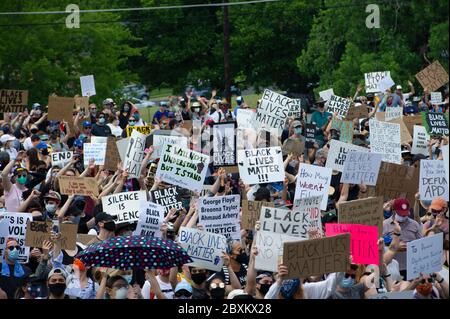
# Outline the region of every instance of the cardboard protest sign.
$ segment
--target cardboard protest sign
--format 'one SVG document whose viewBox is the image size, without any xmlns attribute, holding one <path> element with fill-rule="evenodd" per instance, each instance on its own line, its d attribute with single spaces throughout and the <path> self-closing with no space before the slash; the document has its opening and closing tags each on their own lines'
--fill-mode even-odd
<svg viewBox="0 0 450 319">
<path fill-rule="evenodd" d="M 325 226 L 326 236 L 329 237 L 347 233 L 350 233 L 350 252 L 352 256 L 352 262 L 356 264 L 370 264 L 379 265 L 379 252 L 377 243 L 378 239 L 378 226 L 369 226 L 353 224 L 341 224 L 327 223 Z"/>
<path fill-rule="evenodd" d="M 308 197 L 321 196 L 322 198 L 320 207 L 322 210 L 326 210 L 328 201 L 328 193 L 331 181 L 332 170 L 329 168 L 317 166 L 306 164 L 301 163 L 299 167 L 299 172 L 297 178 L 295 196 L 294 198 L 297 199 Z"/>
<path fill-rule="evenodd" d="M 272 147 L 270 148 L 263 148 L 243 150 L 238 150 L 238 161 L 240 178 L 242 179 L 245 184 L 255 184 L 277 182 L 283 181 L 285 177 L 282 154 L 282 151 L 280 147 Z"/>
<path fill-rule="evenodd" d="M 422 118 L 422 122 L 427 131 L 430 136 L 449 136 L 449 125 L 448 114 L 441 113 L 437 113 L 423 112 L 421 114 Z"/>
<path fill-rule="evenodd" d="M 178 136 L 166 135 L 154 134 L 153 137 L 153 143 L 154 151 L 151 156 L 152 159 L 156 159 L 161 157 L 163 155 L 162 152 L 165 144 L 175 145 L 179 147 L 187 148 L 188 146 L 188 139 L 184 136 Z"/>
<path fill-rule="evenodd" d="M 403 117 L 403 121 L 407 128 L 410 134 L 413 135 L 413 129 L 414 125 L 423 126 L 422 121 L 422 117 L 419 115 L 415 115 L 413 116 L 405 116 Z"/>
<path fill-rule="evenodd" d="M 357 224 L 371 226 L 377 226 L 379 237 L 382 233 L 383 221 L 384 220 L 383 213 L 383 197 L 372 197 L 370 198 L 354 200 L 347 202 L 343 202 L 339 204 L 339 208 L 338 221 L 341 224 Z"/>
<path fill-rule="evenodd" d="M 256 119 L 256 112 L 253 111 L 255 110 L 249 109 L 238 109 L 237 112 L 237 118 L 236 116 L 237 123 L 237 127 L 240 129 L 254 129 L 254 123 Z"/>
<path fill-rule="evenodd" d="M 301 155 L 304 153 L 305 145 L 299 138 L 288 138 L 284 143 L 282 147 L 282 151 L 284 155 L 287 155 L 291 153 L 295 155 Z"/>
<path fill-rule="evenodd" d="M 120 160 L 124 163 L 130 139 L 131 141 L 131 138 L 125 138 L 127 139 L 122 139 L 117 141 L 116 144 L 118 152 L 119 152 L 120 158 Z"/>
<path fill-rule="evenodd" d="M 261 210 L 262 206 L 269 207 L 274 207 L 274 204 L 270 202 L 242 200 L 242 213 L 241 220 L 242 228 L 245 229 L 253 230 L 257 221 L 259 220 Z"/>
<path fill-rule="evenodd" d="M 288 278 L 302 278 L 336 272 L 346 272 L 349 266 L 350 246 L 350 234 L 337 235 L 339 236 L 293 242 L 288 242 L 284 243 L 283 254 L 283 263 L 289 269 Z"/>
<path fill-rule="evenodd" d="M 448 201 L 449 201 L 449 186 L 444 165 L 445 165 L 444 161 L 440 160 L 420 160 L 420 168 L 419 191 L 421 200 L 432 200 L 437 197 L 441 197 Z"/>
<path fill-rule="evenodd" d="M 19 256 L 18 261 L 21 263 L 27 263 L 28 261 L 30 251 L 30 247 L 25 244 L 25 238 L 26 234 L 27 222 L 32 219 L 32 213 L 21 213 L 7 212 L 0 214 L 0 257 L 3 260 L 5 250 L 6 246 L 6 240 L 11 237 L 16 239 L 20 248 Z"/>
<path fill-rule="evenodd" d="M 44 240 L 51 241 L 51 235 L 53 223 L 49 221 L 33 221 L 29 220 L 27 224 L 27 228 L 25 240 L 25 244 L 30 247 L 42 248 Z M 64 250 L 76 250 L 76 242 L 77 236 L 78 224 L 63 223 L 58 225 L 61 236 L 61 248 Z"/>
<path fill-rule="evenodd" d="M 77 234 L 77 237 L 76 242 L 87 246 L 95 237 L 96 239 L 96 235 L 82 234 Z"/>
<path fill-rule="evenodd" d="M 288 113 L 288 117 L 295 119 L 297 119 L 301 118 L 302 114 L 302 100 L 300 99 L 292 99 L 291 102 Z"/>
<path fill-rule="evenodd" d="M 360 119 L 364 118 L 368 118 L 368 111 L 367 107 L 363 106 L 358 106 L 360 107 L 351 106 L 353 107 L 350 107 L 347 114 L 345 118 L 347 120 L 354 120 L 355 118 Z"/>
<path fill-rule="evenodd" d="M 94 159 L 95 161 L 95 165 L 104 165 L 106 154 L 106 152 L 107 144 L 101 143 L 84 143 L 83 146 L 83 155 L 84 165 L 86 168 L 89 164 L 89 160 Z"/>
<path fill-rule="evenodd" d="M 376 112 L 375 115 L 376 120 L 380 121 L 385 122 L 385 112 Z"/>
<path fill-rule="evenodd" d="M 387 107 L 385 111 L 385 121 L 391 121 L 391 120 L 399 118 L 403 118 L 403 107 Z"/>
<path fill-rule="evenodd" d="M 82 96 L 87 96 L 87 97 L 91 96 L 95 96 L 96 94 L 95 84 L 94 77 L 93 75 L 89 75 L 85 76 L 81 76 L 80 78 L 80 82 L 81 86 Z"/>
<path fill-rule="evenodd" d="M 155 191 L 149 191 L 153 202 L 164 207 L 164 216 L 166 216 L 169 211 L 174 208 L 178 211 L 183 208 L 181 195 L 179 193 L 180 189 L 176 186 L 172 186 L 167 188 L 154 190 Z"/>
<path fill-rule="evenodd" d="M 383 93 L 387 90 L 391 88 L 391 87 L 395 85 L 395 83 L 390 76 L 391 75 L 386 75 L 385 77 L 381 79 L 378 83 L 378 92 L 383 92 Z"/>
<path fill-rule="evenodd" d="M 236 138 L 236 126 L 235 122 L 224 123 L 217 123 L 212 126 L 212 152 L 213 166 L 218 167 L 235 166 L 237 161 L 236 158 L 237 145 Z"/>
<path fill-rule="evenodd" d="M 278 233 L 274 233 L 263 231 L 258 231 L 255 236 L 256 238 L 256 246 L 258 249 L 258 254 L 255 258 L 255 269 L 269 271 L 273 272 L 277 272 L 277 268 L 279 263 L 279 259 L 283 256 L 283 244 L 286 242 L 298 241 L 302 239 L 301 238 L 284 235 Z"/>
<path fill-rule="evenodd" d="M 356 184 L 363 184 L 373 186 L 375 186 L 378 178 L 378 174 L 381 163 L 382 158 L 382 154 L 363 152 L 350 152 L 347 156 L 345 161 L 343 173 L 340 181 L 341 183 Z"/>
<path fill-rule="evenodd" d="M 227 250 L 227 242 L 225 236 L 212 233 L 191 228 L 181 227 L 178 241 L 180 245 L 187 253 L 193 261 L 193 262 L 186 265 L 206 269 L 213 271 L 221 271 L 223 264 L 222 254 Z"/>
<path fill-rule="evenodd" d="M 134 235 L 141 236 L 156 237 L 160 238 L 162 234 L 161 229 L 164 219 L 164 207 L 153 203 L 145 201 L 141 201 L 140 204 L 139 217 L 138 221 Z"/>
<path fill-rule="evenodd" d="M 351 144 L 338 141 L 333 139 L 330 143 L 330 147 L 327 158 L 326 167 L 336 171 L 343 172 L 346 160 L 349 153 L 357 151 L 360 152 L 369 152 L 369 149 Z"/>
<path fill-rule="evenodd" d="M 228 238 L 231 238 L 235 240 L 240 240 L 241 237 L 240 232 L 239 218 L 240 208 L 240 195 L 230 195 L 226 196 L 202 197 L 198 199 L 198 214 L 199 216 L 198 223 L 202 225 L 206 231 L 223 235 Z"/>
<path fill-rule="evenodd" d="M 437 234 L 409 242 L 407 242 L 406 260 L 407 268 L 407 280 L 412 280 L 420 276 L 421 273 L 428 274 L 441 271 L 442 267 L 443 243 L 443 232 Z"/>
<path fill-rule="evenodd" d="M 73 156 L 73 152 L 71 151 L 66 151 L 64 152 L 54 152 L 50 154 L 52 167 L 53 166 L 58 166 L 61 168 L 65 166 L 65 165 L 69 163 Z"/>
<path fill-rule="evenodd" d="M 198 192 L 202 190 L 204 181 L 209 163 L 209 156 L 207 155 L 174 145 L 166 144 L 164 147 L 163 155 L 158 164 L 157 172 L 155 177 L 165 182 Z"/>
<path fill-rule="evenodd" d="M 344 98 L 334 95 L 332 95 L 325 105 L 326 109 L 326 111 L 332 114 L 336 113 L 337 118 L 339 119 L 343 119 L 345 118 L 352 103 L 352 101 L 348 99 Z"/>
<path fill-rule="evenodd" d="M 315 124 L 306 124 L 305 137 L 305 147 L 308 149 L 310 149 L 314 147 L 314 143 L 316 142 L 315 137 L 316 132 L 317 128 Z"/>
<path fill-rule="evenodd" d="M 400 198 L 407 198 L 413 204 L 415 200 L 415 194 L 418 190 L 419 178 L 419 170 L 413 167 L 382 162 L 379 173 L 375 192 L 377 196 L 385 196 L 391 199 Z"/>
<path fill-rule="evenodd" d="M 152 127 L 151 125 L 146 125 L 148 126 L 127 126 L 126 129 L 127 137 L 131 137 L 133 131 L 136 131 L 140 133 L 145 135 L 149 135 L 151 133 Z"/>
<path fill-rule="evenodd" d="M 130 223 L 135 222 L 139 220 L 139 215 L 141 202 L 147 202 L 147 196 L 145 191 L 135 191 L 133 192 L 124 192 L 107 196 L 101 197 L 102 203 L 103 211 L 114 217 L 114 222 L 117 224 L 125 223 L 126 222 Z"/>
<path fill-rule="evenodd" d="M 414 295 L 414 290 L 404 290 L 406 291 L 396 292 L 380 293 L 373 295 L 369 296 L 368 299 L 413 299 Z"/>
<path fill-rule="evenodd" d="M 415 75 L 416 78 L 422 86 L 425 89 L 429 91 L 436 91 L 441 87 L 449 82 L 449 76 L 446 70 L 442 66 L 439 61 L 436 60 L 430 65 Z"/>
<path fill-rule="evenodd" d="M 23 112 L 27 109 L 28 101 L 28 91 L 24 90 L 16 90 L 0 89 L 0 113 L 18 113 Z"/>
<path fill-rule="evenodd" d="M 400 136 L 401 144 L 411 143 L 413 140 L 412 135 L 410 134 L 408 129 L 403 121 L 403 119 L 401 118 L 397 118 L 389 121 L 389 123 L 393 123 L 401 125 L 400 126 Z"/>
<path fill-rule="evenodd" d="M 60 176 L 58 178 L 60 189 L 61 195 L 74 195 L 93 196 L 97 197 L 99 195 L 97 182 L 94 177 L 80 177 Z"/>
<path fill-rule="evenodd" d="M 294 207 L 293 211 L 299 213 L 300 221 L 300 237 L 305 238 L 319 238 L 323 237 L 323 231 L 322 227 L 320 206 L 322 201 L 322 196 L 315 196 L 315 197 L 296 199 L 294 203 Z"/>
<path fill-rule="evenodd" d="M 440 92 L 430 92 L 430 103 L 434 105 L 438 105 L 442 104 L 442 93 Z"/>
<path fill-rule="evenodd" d="M 370 93 L 385 92 L 383 91 L 379 91 L 378 86 L 378 84 L 384 77 L 389 76 L 390 78 L 390 71 L 384 71 L 382 72 L 377 72 L 365 73 L 365 89 L 366 93 Z"/>
<path fill-rule="evenodd" d="M 98 144 L 103 144 L 101 143 L 107 144 L 108 137 L 98 136 L 91 136 L 90 141 L 91 143 Z"/>
<path fill-rule="evenodd" d="M 119 152 L 117 146 L 116 142 L 116 138 L 112 137 L 108 137 L 107 140 L 106 152 L 107 156 L 105 157 L 104 168 L 105 169 L 113 171 L 116 171 L 119 163 L 121 160 Z"/>
<path fill-rule="evenodd" d="M 87 95 L 86 97 L 80 96 L 76 96 L 74 97 L 75 107 L 76 109 L 85 113 L 86 114 L 87 114 L 87 110 L 89 106 L 89 98 Z"/>
<path fill-rule="evenodd" d="M 400 164 L 402 159 L 401 152 L 401 144 L 400 125 L 395 123 L 382 122 L 372 119 L 369 121 L 370 135 L 370 142 L 371 152 L 382 154 L 382 160 L 385 162 Z"/>
<path fill-rule="evenodd" d="M 146 136 L 142 134 L 137 131 L 133 131 L 125 154 L 125 159 L 123 165 L 123 169 L 129 172 L 128 178 L 139 178 L 141 173 L 142 167 L 142 163 L 145 156 Z"/>
<path fill-rule="evenodd" d="M 74 99 L 75 98 L 65 97 L 49 96 L 48 101 L 48 114 L 47 119 L 50 121 L 54 120 L 57 121 L 61 121 L 63 120 L 69 123 L 73 123 Z"/>
<path fill-rule="evenodd" d="M 284 127 L 284 125 L 289 112 L 292 101 L 291 99 L 287 97 L 267 89 L 266 89 L 263 94 L 261 102 L 258 106 L 257 110 L 255 128 L 266 129 L 275 129 L 280 135 Z"/>
<path fill-rule="evenodd" d="M 332 88 L 330 89 L 319 92 L 319 95 L 325 102 L 331 99 L 331 96 L 335 95 L 333 90 Z"/>
</svg>

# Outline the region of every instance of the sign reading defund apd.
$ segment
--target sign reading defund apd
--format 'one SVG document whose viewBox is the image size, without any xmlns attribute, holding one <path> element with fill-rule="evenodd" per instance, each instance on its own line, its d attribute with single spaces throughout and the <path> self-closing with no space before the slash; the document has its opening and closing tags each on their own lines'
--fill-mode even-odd
<svg viewBox="0 0 450 319">
<path fill-rule="evenodd" d="M 199 223 L 203 226 L 206 231 L 217 234 L 221 234 L 228 238 L 230 237 L 235 240 L 240 240 L 241 236 L 240 231 L 239 219 L 240 205 L 240 195 L 230 195 L 228 196 L 204 197 L 199 198 L 198 205 L 199 219 Z"/>
<path fill-rule="evenodd" d="M 346 116 L 350 107 L 352 102 L 348 99 L 344 98 L 334 95 L 330 96 L 332 97 L 326 102 L 325 108 L 326 106 L 326 111 L 332 114 L 336 113 L 337 118 L 340 119 L 344 119 Z"/>
<path fill-rule="evenodd" d="M 209 156 L 207 155 L 174 145 L 165 144 L 163 155 L 159 162 L 155 177 L 165 182 L 198 192 L 202 191 L 205 178 L 209 163 Z"/>
<path fill-rule="evenodd" d="M 449 199 L 449 190 L 448 181 L 446 178 L 445 163 L 441 160 L 420 160 L 420 168 L 419 191 L 421 200 L 432 200 L 437 197 L 441 197 L 448 201 Z"/>
<path fill-rule="evenodd" d="M 282 152 L 281 147 L 273 147 L 269 148 L 263 148 L 244 150 L 238 150 L 238 164 L 240 177 L 245 184 L 255 184 L 277 182 L 284 181 L 285 175 L 283 163 Z"/>
<path fill-rule="evenodd" d="M 429 113 L 421 112 L 422 120 L 423 124 L 427 131 L 430 136 L 449 136 L 448 114 L 440 113 Z"/>
<path fill-rule="evenodd" d="M 299 168 L 299 172 L 297 177 L 297 181 L 295 195 L 295 199 L 305 198 L 306 197 L 321 196 L 322 198 L 321 204 L 320 206 L 321 210 L 326 210 L 328 201 L 328 193 L 331 181 L 332 170 L 329 168 L 311 165 L 302 163 Z"/>
<path fill-rule="evenodd" d="M 119 224 L 127 222 L 135 222 L 139 220 L 140 202 L 143 201 L 147 201 L 147 196 L 145 191 L 136 191 L 134 192 L 125 192 L 102 197 L 102 201 L 103 211 L 109 214 L 115 218 L 115 223 Z"/>
<path fill-rule="evenodd" d="M 27 263 L 28 261 L 30 251 L 30 247 L 25 245 L 26 234 L 27 222 L 32 220 L 32 215 L 29 213 L 7 213 L 9 212 L 0 214 L 0 258 L 4 257 L 4 252 L 6 245 L 6 240 L 10 237 L 17 239 L 18 243 L 20 247 L 19 257 L 18 261 L 21 263 Z"/>
<path fill-rule="evenodd" d="M 142 163 L 145 156 L 145 152 L 144 152 L 146 144 L 146 135 L 140 133 L 136 131 L 133 131 L 126 150 L 124 163 L 123 165 L 123 169 L 129 172 L 128 178 L 140 178 L 142 167 Z"/>
<path fill-rule="evenodd" d="M 291 108 L 292 100 L 287 97 L 267 89 L 266 89 L 263 94 L 261 101 L 257 109 L 256 120 L 256 128 L 276 129 L 279 135 L 283 130 L 286 119 Z"/>
</svg>

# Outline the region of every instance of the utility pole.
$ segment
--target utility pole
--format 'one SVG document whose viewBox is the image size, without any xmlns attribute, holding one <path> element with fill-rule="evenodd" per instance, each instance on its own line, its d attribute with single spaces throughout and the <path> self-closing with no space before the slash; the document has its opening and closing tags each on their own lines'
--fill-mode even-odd
<svg viewBox="0 0 450 319">
<path fill-rule="evenodd" d="M 231 105 L 231 79 L 230 56 L 230 31 L 228 6 L 223 6 L 223 36 L 224 46 L 223 50 L 224 58 L 224 97 Z M 227 0 L 223 0 L 224 3 Z"/>
</svg>

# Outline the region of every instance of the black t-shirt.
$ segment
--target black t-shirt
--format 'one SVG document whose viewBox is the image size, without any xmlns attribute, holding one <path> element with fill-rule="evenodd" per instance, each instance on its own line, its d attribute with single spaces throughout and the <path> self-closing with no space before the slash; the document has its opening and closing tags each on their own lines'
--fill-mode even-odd
<svg viewBox="0 0 450 319">
<path fill-rule="evenodd" d="M 245 286 L 246 284 L 247 274 L 247 270 L 248 266 L 245 264 L 241 264 L 240 270 L 237 272 L 235 272 L 235 273 L 237 277 L 240 282 L 241 286 Z M 225 277 L 225 283 L 226 285 L 230 285 L 231 284 L 229 274 L 228 269 L 225 265 L 220 273 L 220 274 L 224 279 Z"/>
<path fill-rule="evenodd" d="M 210 297 L 204 289 L 200 289 L 193 287 L 192 299 L 210 299 Z"/>
<path fill-rule="evenodd" d="M 107 137 L 112 135 L 112 133 L 110 128 L 107 124 L 103 125 L 94 124 L 92 127 L 92 135 L 96 136 Z"/>
<path fill-rule="evenodd" d="M 22 265 L 24 272 L 24 276 L 20 278 L 14 276 L 14 265 L 7 265 L 9 266 L 10 276 L 8 277 L 4 276 L 0 274 L 0 288 L 7 294 L 7 298 L 10 299 L 14 299 L 14 296 L 17 289 L 23 285 L 24 278 L 28 277 L 31 273 L 31 270 L 26 266 Z M 2 263 L 0 263 L 0 271 L 2 268 Z"/>
</svg>

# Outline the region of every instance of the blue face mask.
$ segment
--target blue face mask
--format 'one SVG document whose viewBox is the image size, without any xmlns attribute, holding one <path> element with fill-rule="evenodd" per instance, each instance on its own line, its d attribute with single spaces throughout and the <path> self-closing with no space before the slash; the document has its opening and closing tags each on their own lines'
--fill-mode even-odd
<svg viewBox="0 0 450 319">
<path fill-rule="evenodd" d="M 384 242 L 386 246 L 390 245 L 392 240 L 392 237 L 389 235 L 385 235 L 384 237 L 383 235 Z"/>
<path fill-rule="evenodd" d="M 134 117 L 136 120 L 137 121 L 138 121 L 140 120 L 140 116 L 137 112 L 136 114 L 135 112 Z"/>
<path fill-rule="evenodd" d="M 341 280 L 340 286 L 343 288 L 350 288 L 354 285 L 355 279 L 354 279 L 350 277 L 349 278 L 345 278 Z"/>
<path fill-rule="evenodd" d="M 98 120 L 99 124 L 104 124 L 105 122 L 105 118 L 99 118 L 99 122 Z"/>
<path fill-rule="evenodd" d="M 383 212 L 384 216 L 384 219 L 387 219 L 391 217 L 392 216 L 392 212 L 390 211 L 385 211 Z"/>
<path fill-rule="evenodd" d="M 16 261 L 18 260 L 20 252 L 18 251 L 20 250 L 15 249 L 11 251 L 9 251 L 8 255 L 8 259 L 15 262 Z"/>
<path fill-rule="evenodd" d="M 302 128 L 295 128 L 294 130 L 295 134 L 300 135 L 302 134 Z"/>
<path fill-rule="evenodd" d="M 132 280 L 132 275 L 125 275 L 121 276 L 129 283 L 127 284 L 130 284 Z"/>
</svg>

